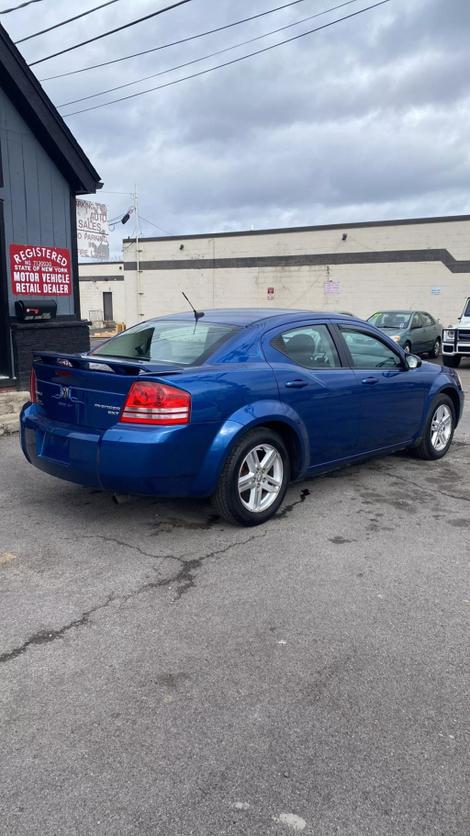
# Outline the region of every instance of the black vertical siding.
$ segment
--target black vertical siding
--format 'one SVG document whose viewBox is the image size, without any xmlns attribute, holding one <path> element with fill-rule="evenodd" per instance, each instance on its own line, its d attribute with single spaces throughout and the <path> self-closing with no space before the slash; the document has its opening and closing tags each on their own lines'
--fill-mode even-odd
<svg viewBox="0 0 470 836">
<path fill-rule="evenodd" d="M 0 197 L 4 198 L 5 231 L 10 315 L 14 315 L 14 298 L 11 290 L 8 252 L 10 243 L 49 245 L 67 248 L 73 253 L 72 230 L 72 213 L 74 209 L 70 186 L 14 107 L 9 98 L 0 89 L 0 138 L 2 149 L 4 185 L 0 190 Z M 75 315 L 76 305 L 75 293 L 68 297 L 57 297 L 58 315 Z"/>
</svg>

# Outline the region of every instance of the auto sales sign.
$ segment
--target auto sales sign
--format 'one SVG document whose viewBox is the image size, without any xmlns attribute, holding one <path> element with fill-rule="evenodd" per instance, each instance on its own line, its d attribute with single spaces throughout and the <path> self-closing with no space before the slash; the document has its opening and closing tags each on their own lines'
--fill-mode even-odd
<svg viewBox="0 0 470 836">
<path fill-rule="evenodd" d="M 69 249 L 44 246 L 10 244 L 10 265 L 13 294 L 19 296 L 69 296 L 72 292 L 71 258 Z"/>
<path fill-rule="evenodd" d="M 109 250 L 107 208 L 106 204 L 96 203 L 81 199 L 76 199 L 78 258 L 109 259 Z"/>
</svg>

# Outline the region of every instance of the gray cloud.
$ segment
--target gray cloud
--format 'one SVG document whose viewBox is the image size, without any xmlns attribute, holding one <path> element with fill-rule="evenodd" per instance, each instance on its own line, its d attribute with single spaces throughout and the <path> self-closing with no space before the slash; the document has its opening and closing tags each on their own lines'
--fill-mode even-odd
<svg viewBox="0 0 470 836">
<path fill-rule="evenodd" d="M 142 215 L 170 232 L 207 232 L 227 229 L 470 212 L 469 105 L 470 56 L 467 46 L 470 6 L 467 0 L 394 0 L 388 5 L 226 69 L 132 100 L 70 118 L 68 123 L 102 175 L 106 190 L 129 191 L 138 183 Z M 276 0 L 237 3 L 230 0 L 197 0 L 158 19 L 36 67 L 39 77 L 150 47 L 275 6 Z M 57 104 L 159 71 L 329 7 L 329 0 L 307 0 L 295 7 L 234 30 L 100 70 L 46 83 L 45 87 Z M 24 44 L 24 54 L 30 60 L 155 8 L 154 2 L 140 1 L 111 7 L 76 24 Z M 19 36 L 63 17 L 63 4 L 45 4 L 21 19 L 19 12 L 7 21 L 10 33 Z M 105 195 L 113 215 L 129 200 Z M 81 2 L 67 2 L 67 15 L 81 10 Z M 137 91 L 167 80 L 163 77 L 136 86 Z M 196 65 L 192 71 L 218 63 L 214 60 Z M 145 234 L 159 234 L 152 226 L 143 224 Z M 239 56 L 251 48 L 234 51 Z"/>
</svg>

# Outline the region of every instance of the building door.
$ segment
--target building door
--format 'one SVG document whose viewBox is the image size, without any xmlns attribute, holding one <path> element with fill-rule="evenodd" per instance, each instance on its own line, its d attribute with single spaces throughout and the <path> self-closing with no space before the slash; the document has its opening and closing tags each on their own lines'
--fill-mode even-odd
<svg viewBox="0 0 470 836">
<path fill-rule="evenodd" d="M 110 322 L 114 321 L 113 314 L 113 305 L 112 292 L 103 292 L 103 318 L 105 322 Z"/>
<path fill-rule="evenodd" d="M 5 242 L 4 217 L 3 210 L 3 201 L 0 201 L 0 381 L 10 377 L 11 373 L 10 341 L 9 328 L 8 289 L 7 268 Z"/>
</svg>

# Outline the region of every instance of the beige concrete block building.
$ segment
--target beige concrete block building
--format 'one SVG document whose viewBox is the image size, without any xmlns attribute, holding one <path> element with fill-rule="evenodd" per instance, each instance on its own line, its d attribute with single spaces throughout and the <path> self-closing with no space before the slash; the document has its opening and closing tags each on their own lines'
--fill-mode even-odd
<svg viewBox="0 0 470 836">
<path fill-rule="evenodd" d="M 178 311 L 186 307 L 180 291 L 187 293 L 196 308 L 263 306 L 348 311 L 365 318 L 377 310 L 395 308 L 423 309 L 440 318 L 444 325 L 458 317 L 464 300 L 470 293 L 470 216 L 447 217 L 330 225 L 323 226 L 139 239 L 124 241 L 125 261 L 111 265 L 88 264 L 80 266 L 82 316 L 88 317 L 87 308 L 99 307 L 100 293 L 113 293 L 114 319 L 130 325 L 149 317 Z"/>
<path fill-rule="evenodd" d="M 125 277 L 122 262 L 99 262 L 95 263 L 79 263 L 80 296 L 81 306 L 81 317 L 99 325 L 106 322 L 126 322 Z"/>
</svg>

